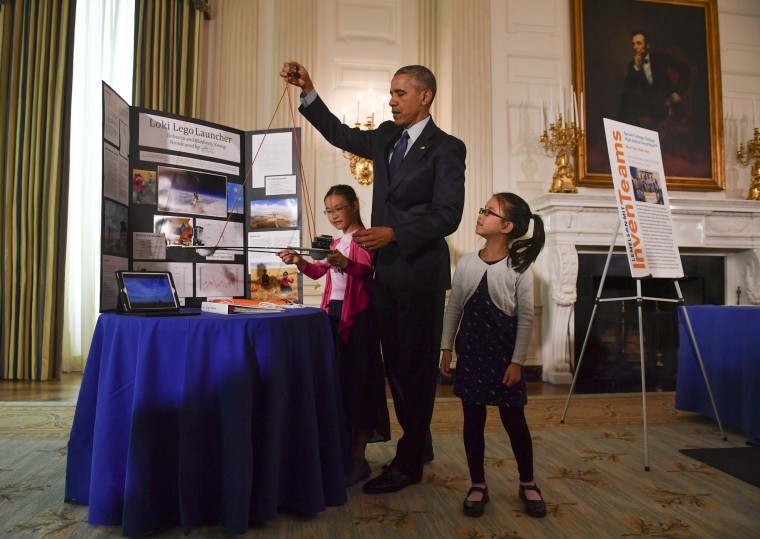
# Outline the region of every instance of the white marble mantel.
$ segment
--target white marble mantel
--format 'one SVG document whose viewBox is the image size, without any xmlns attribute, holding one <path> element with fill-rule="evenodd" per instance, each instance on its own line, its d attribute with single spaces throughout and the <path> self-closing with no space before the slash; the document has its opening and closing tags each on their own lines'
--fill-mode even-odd
<svg viewBox="0 0 760 539">
<path fill-rule="evenodd" d="M 536 302 L 540 309 L 540 350 L 543 379 L 552 383 L 562 384 L 572 382 L 571 367 L 574 362 L 574 308 L 577 296 L 578 252 L 607 253 L 618 222 L 615 201 L 610 193 L 600 194 L 546 194 L 530 202 L 531 209 L 544 219 L 546 234 L 546 245 L 534 268 L 537 290 Z M 744 200 L 714 200 L 672 197 L 669 199 L 676 241 L 682 254 L 699 254 L 723 256 L 725 260 L 725 297 L 728 304 L 736 304 L 736 289 L 741 286 L 741 304 L 760 304 L 760 202 Z M 622 248 L 623 241 L 622 233 L 618 233 L 615 244 Z"/>
</svg>

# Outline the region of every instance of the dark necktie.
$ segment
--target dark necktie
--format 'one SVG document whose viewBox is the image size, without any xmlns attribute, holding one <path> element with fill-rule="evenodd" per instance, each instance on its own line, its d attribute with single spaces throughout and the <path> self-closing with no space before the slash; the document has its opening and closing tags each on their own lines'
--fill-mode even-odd
<svg viewBox="0 0 760 539">
<path fill-rule="evenodd" d="M 388 170 L 389 180 L 393 181 L 395 175 L 402 163 L 407 148 L 409 137 L 408 131 L 405 130 L 402 135 L 401 138 L 394 148 L 390 161 Z"/>
</svg>

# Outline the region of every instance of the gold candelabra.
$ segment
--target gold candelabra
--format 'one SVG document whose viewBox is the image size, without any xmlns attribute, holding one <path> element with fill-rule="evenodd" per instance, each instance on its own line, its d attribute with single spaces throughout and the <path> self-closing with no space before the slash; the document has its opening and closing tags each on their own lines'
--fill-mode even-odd
<svg viewBox="0 0 760 539">
<path fill-rule="evenodd" d="M 585 134 L 573 121 L 566 123 L 560 112 L 555 123 L 550 123 L 548 131 L 544 129 L 539 139 L 548 157 L 555 157 L 555 171 L 552 177 L 552 182 L 549 193 L 574 193 L 578 192 L 572 177 L 569 153 L 573 152 L 581 143 Z"/>
<path fill-rule="evenodd" d="M 751 181 L 746 200 L 760 200 L 760 128 L 755 127 L 753 133 L 753 138 L 746 141 L 746 151 L 743 143 L 740 142 L 737 152 L 737 159 L 742 166 L 746 166 L 754 159 L 751 171 Z"/>
<path fill-rule="evenodd" d="M 350 172 L 360 185 L 365 187 L 371 185 L 374 179 L 373 172 L 373 160 L 361 157 L 343 150 L 343 156 L 349 160 L 349 168 Z M 374 129 L 374 114 L 367 117 L 367 121 L 363 125 L 359 122 L 354 123 L 355 127 L 370 130 Z"/>
</svg>

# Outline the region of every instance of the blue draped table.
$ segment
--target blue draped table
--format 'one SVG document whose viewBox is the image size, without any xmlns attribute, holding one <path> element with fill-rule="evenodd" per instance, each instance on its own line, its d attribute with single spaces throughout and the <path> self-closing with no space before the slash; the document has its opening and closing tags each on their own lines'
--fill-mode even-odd
<svg viewBox="0 0 760 539">
<path fill-rule="evenodd" d="M 337 368 L 328 318 L 321 309 L 303 308 L 280 313 L 221 315 L 205 313 L 198 316 L 148 318 L 104 313 L 98 320 L 82 382 L 68 448 L 65 499 L 89 506 L 88 523 L 96 525 L 121 525 L 123 536 L 135 536 L 179 525 L 185 533 L 200 525 L 221 525 L 230 533 L 243 534 L 251 523 L 275 518 L 279 506 L 310 515 L 347 501 L 343 470 L 349 460 Z"/>
<path fill-rule="evenodd" d="M 721 421 L 725 425 L 741 429 L 744 433 L 756 439 L 760 439 L 760 307 L 748 306 L 703 306 L 686 307 L 688 313 Z M 676 396 L 676 409 L 697 412 L 715 419 L 713 410 L 702 374 L 683 318 L 683 314 L 679 309 L 679 334 L 680 342 Z"/>
</svg>

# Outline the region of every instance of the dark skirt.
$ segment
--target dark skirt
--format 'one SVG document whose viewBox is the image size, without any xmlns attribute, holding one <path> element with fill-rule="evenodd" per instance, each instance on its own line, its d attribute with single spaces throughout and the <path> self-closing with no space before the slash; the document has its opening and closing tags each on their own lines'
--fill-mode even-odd
<svg viewBox="0 0 760 539">
<path fill-rule="evenodd" d="M 377 322 L 373 307 L 357 314 L 350 328 L 348 342 L 343 342 L 338 335 L 338 329 L 343 301 L 329 301 L 328 310 L 337 354 L 346 420 L 349 429 L 367 429 L 370 434 L 369 442 L 386 441 L 390 439 L 390 424 L 385 385 L 385 381 Z"/>
<path fill-rule="evenodd" d="M 466 302 L 455 344 L 457 359 L 454 384 L 454 393 L 463 400 L 475 404 L 501 406 L 525 406 L 527 402 L 526 380 L 523 374 L 520 382 L 508 388 L 502 382 L 507 368 L 511 362 L 515 345 L 517 317 L 508 315 L 497 308 L 491 301 L 487 283 L 487 275 L 484 276 L 475 292 Z"/>
</svg>

